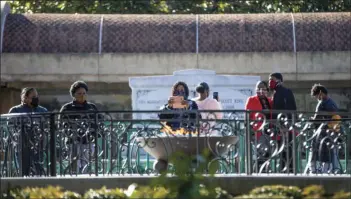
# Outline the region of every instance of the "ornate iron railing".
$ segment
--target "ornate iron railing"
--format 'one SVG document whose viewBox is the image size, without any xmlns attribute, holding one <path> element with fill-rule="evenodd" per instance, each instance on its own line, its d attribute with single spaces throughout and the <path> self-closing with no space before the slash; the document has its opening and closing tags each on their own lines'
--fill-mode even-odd
<svg viewBox="0 0 351 199">
<path fill-rule="evenodd" d="M 201 162 L 204 149 L 209 153 L 208 167 L 216 165 L 216 173 L 285 173 L 298 174 L 317 173 L 350 174 L 350 152 L 351 122 L 350 113 L 337 113 L 341 118 L 325 120 L 311 120 L 312 113 L 280 112 L 276 120 L 269 120 L 265 118 L 266 113 L 249 111 L 221 111 L 225 119 L 216 119 L 216 113 L 210 111 L 161 112 L 164 114 L 175 114 L 179 116 L 171 119 L 144 119 L 151 113 L 153 118 L 161 111 L 110 111 L 108 112 L 86 112 L 27 114 L 9 114 L 1 115 L 0 136 L 0 177 L 75 175 L 83 174 L 98 175 L 121 174 L 149 174 L 166 170 L 172 172 L 174 168 L 167 162 L 174 152 L 183 152 L 194 157 L 194 168 Z M 181 129 L 171 129 L 167 124 L 178 124 Z M 253 114 L 256 119 L 251 121 Z"/>
</svg>

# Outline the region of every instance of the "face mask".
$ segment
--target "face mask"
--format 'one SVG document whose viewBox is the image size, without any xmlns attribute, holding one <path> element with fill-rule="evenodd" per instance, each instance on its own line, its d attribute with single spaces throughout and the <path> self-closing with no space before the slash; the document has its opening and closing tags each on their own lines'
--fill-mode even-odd
<svg viewBox="0 0 351 199">
<path fill-rule="evenodd" d="M 180 91 L 176 90 L 174 94 L 176 96 L 185 96 L 185 92 L 184 91 Z"/>
<path fill-rule="evenodd" d="M 36 107 L 40 106 L 39 105 L 39 98 L 37 97 L 33 97 L 32 99 L 31 106 Z"/>
<path fill-rule="evenodd" d="M 84 95 L 82 96 L 76 97 L 76 101 L 80 103 L 84 103 L 86 100 L 86 96 Z"/>
<path fill-rule="evenodd" d="M 269 80 L 269 86 L 271 89 L 275 89 L 277 85 L 278 82 L 274 80 Z"/>
</svg>

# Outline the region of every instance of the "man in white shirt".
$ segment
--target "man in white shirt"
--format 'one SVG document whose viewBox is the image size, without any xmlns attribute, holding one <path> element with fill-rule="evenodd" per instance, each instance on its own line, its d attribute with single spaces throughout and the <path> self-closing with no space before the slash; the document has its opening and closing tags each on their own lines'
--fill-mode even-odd
<svg viewBox="0 0 351 199">
<path fill-rule="evenodd" d="M 196 88 L 196 92 L 198 93 L 198 97 L 192 99 L 197 103 L 199 111 L 204 110 L 211 110 L 214 112 L 201 112 L 201 116 L 203 120 L 210 120 L 221 119 L 223 118 L 222 107 L 220 103 L 215 99 L 209 97 L 210 89 L 207 83 L 205 82 L 201 82 Z M 213 134 L 215 129 L 214 128 L 216 122 L 214 121 L 202 121 L 201 124 L 200 128 L 202 133 L 209 133 Z"/>
</svg>

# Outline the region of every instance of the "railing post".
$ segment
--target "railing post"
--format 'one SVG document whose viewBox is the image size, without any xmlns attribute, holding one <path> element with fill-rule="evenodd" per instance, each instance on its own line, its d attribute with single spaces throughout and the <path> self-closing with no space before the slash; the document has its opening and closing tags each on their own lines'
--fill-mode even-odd
<svg viewBox="0 0 351 199">
<path fill-rule="evenodd" d="M 53 114 L 50 114 L 50 176 L 56 176 L 56 131 L 55 118 L 55 114 L 51 113 Z"/>
<path fill-rule="evenodd" d="M 18 149 L 18 154 L 20 157 L 19 156 L 20 164 L 20 170 L 19 172 L 22 177 L 26 175 L 25 167 L 29 166 L 29 165 L 25 158 L 25 154 L 24 156 L 25 151 L 27 151 L 25 145 L 25 137 L 26 137 L 25 133 L 26 133 L 25 131 L 23 119 L 23 116 L 20 116 L 20 120 L 21 130 L 19 137 L 20 145 L 19 143 L 20 149 L 19 151 Z M 27 166 L 24 166 L 25 165 Z"/>
<path fill-rule="evenodd" d="M 98 159 L 98 113 L 95 111 L 94 117 L 95 115 L 94 121 L 95 125 L 94 126 L 94 150 L 95 166 L 95 175 L 98 176 L 98 162 L 99 164 Z M 92 150 L 90 149 L 89 149 L 90 151 Z"/>
<path fill-rule="evenodd" d="M 251 144 L 251 140 L 250 123 L 250 113 L 251 112 L 247 111 L 245 113 L 246 134 L 245 132 L 245 154 L 246 159 L 245 164 L 246 162 L 246 166 L 245 170 L 247 175 L 251 175 L 252 173 L 252 157 Z"/>
</svg>

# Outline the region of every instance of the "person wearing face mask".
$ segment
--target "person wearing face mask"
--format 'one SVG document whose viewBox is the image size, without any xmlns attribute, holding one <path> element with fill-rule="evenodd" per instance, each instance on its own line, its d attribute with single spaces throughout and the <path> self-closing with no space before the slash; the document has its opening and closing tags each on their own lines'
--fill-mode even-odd
<svg viewBox="0 0 351 199">
<path fill-rule="evenodd" d="M 269 133 L 263 134 L 270 126 L 262 126 L 263 122 L 262 122 L 265 118 L 265 122 L 269 123 L 272 118 L 272 111 L 271 113 L 272 106 L 272 100 L 268 96 L 268 90 L 269 92 L 268 84 L 264 81 L 258 81 L 256 85 L 256 95 L 248 98 L 246 102 L 245 110 L 251 111 L 249 117 L 253 124 L 251 125 L 252 129 L 255 133 L 256 138 L 257 142 L 261 147 L 259 148 L 268 148 L 269 144 Z M 261 154 L 262 157 L 258 157 L 258 168 L 262 167 L 261 166 L 269 155 L 267 151 L 263 151 L 264 154 Z"/>
<path fill-rule="evenodd" d="M 269 87 L 274 91 L 273 98 L 273 104 L 272 108 L 273 112 L 272 117 L 273 120 L 277 120 L 279 113 L 273 111 L 282 111 L 283 114 L 285 110 L 286 111 L 295 111 L 297 110 L 295 98 L 293 93 L 290 89 L 283 86 L 283 78 L 282 74 L 278 73 L 272 73 L 269 77 Z M 292 132 L 289 128 L 285 126 L 285 121 L 276 121 L 278 125 L 276 126 L 275 131 L 275 136 L 277 137 L 277 141 L 279 148 L 285 146 L 281 154 L 281 159 L 280 157 L 282 171 L 287 172 L 293 172 L 292 149 L 292 141 L 293 133 L 297 134 L 297 132 Z M 290 122 L 292 118 L 292 113 L 287 113 L 289 114 L 284 114 Z M 291 122 L 288 123 L 291 125 Z"/>
<path fill-rule="evenodd" d="M 60 124 L 65 125 L 70 125 L 70 128 L 73 129 L 70 133 L 66 134 L 68 140 L 67 142 L 70 146 L 70 152 L 71 160 L 75 159 L 78 161 L 73 163 L 73 172 L 82 172 L 88 164 L 89 160 L 89 152 L 92 156 L 94 153 L 94 144 L 92 141 L 96 134 L 98 129 L 98 125 L 94 122 L 97 115 L 99 120 L 101 119 L 99 114 L 90 113 L 88 114 L 83 112 L 94 112 L 98 111 L 96 105 L 87 101 L 87 97 L 88 87 L 86 83 L 82 81 L 76 81 L 71 85 L 70 90 L 70 94 L 73 99 L 71 102 L 67 103 L 62 106 L 60 111 L 59 120 Z M 84 122 L 88 122 L 88 127 L 84 126 L 80 126 Z M 82 131 L 78 133 L 78 129 L 85 129 Z"/>
<path fill-rule="evenodd" d="M 20 161 L 18 152 L 15 153 L 16 157 L 15 159 L 22 165 L 22 171 L 24 176 L 33 175 L 39 175 L 43 174 L 43 169 L 40 164 L 42 161 L 43 156 L 44 140 L 41 141 L 39 145 L 38 144 L 39 149 L 37 153 L 33 150 L 30 143 L 34 143 L 33 136 L 33 131 L 29 128 L 26 133 L 22 134 L 22 139 L 23 145 L 21 146 L 25 148 L 22 149 L 22 157 Z M 9 113 L 44 113 L 49 111 L 47 109 L 39 105 L 39 99 L 37 90 L 35 88 L 31 88 L 23 88 L 21 92 L 21 104 L 13 107 L 9 110 Z M 35 169 L 31 168 L 31 165 L 34 165 Z M 36 117 L 35 116 L 31 116 L 32 119 Z M 41 120 L 38 118 L 39 122 Z"/>
<path fill-rule="evenodd" d="M 9 110 L 9 113 L 40 113 L 47 112 L 47 109 L 39 105 L 39 99 L 37 90 L 34 88 L 23 88 L 21 94 L 21 104 L 18 105 L 13 107 Z"/>
<path fill-rule="evenodd" d="M 189 93 L 189 89 L 186 83 L 184 82 L 179 81 L 173 85 L 172 90 L 171 92 L 172 96 L 182 96 L 184 100 L 180 103 L 185 106 L 182 108 L 177 108 L 173 107 L 175 103 L 171 97 L 168 99 L 168 103 L 161 107 L 161 111 L 162 110 L 166 111 L 173 110 L 177 111 L 177 113 L 162 113 L 162 112 L 158 115 L 160 120 L 167 120 L 166 125 L 170 127 L 174 130 L 181 128 L 185 128 L 189 130 L 195 130 L 195 126 L 197 114 L 195 113 L 185 113 L 181 111 L 190 110 L 198 110 L 198 108 L 197 104 L 193 101 L 188 99 Z"/>
<path fill-rule="evenodd" d="M 334 122 L 330 122 L 326 123 L 320 122 L 314 122 L 317 130 L 319 127 L 320 132 L 311 145 L 313 146 L 309 156 L 309 161 L 308 161 L 310 172 L 315 173 L 326 173 L 330 172 L 332 173 L 341 172 L 340 165 L 338 158 L 337 151 L 337 147 L 329 148 L 327 145 L 327 141 L 336 146 L 335 138 L 331 132 L 337 133 L 341 133 L 339 121 Z M 311 92 L 311 96 L 316 99 L 318 103 L 316 107 L 315 115 L 310 119 L 317 120 L 325 120 L 340 119 L 340 116 L 335 113 L 339 111 L 337 104 L 328 96 L 328 92 L 325 86 L 318 84 L 312 86 Z M 328 134 L 329 131 L 330 137 Z"/>
<path fill-rule="evenodd" d="M 199 110 L 210 110 L 217 111 L 215 110 L 221 111 L 222 107 L 220 103 L 215 99 L 209 97 L 210 89 L 207 83 L 205 82 L 201 82 L 196 88 L 196 92 L 198 93 L 198 97 L 197 97 L 193 99 L 196 103 L 198 107 Z M 212 134 L 216 132 L 216 131 L 212 129 L 215 125 L 215 121 L 205 121 L 200 124 L 200 128 L 203 134 L 204 133 L 210 133 Z M 222 119 L 223 117 L 223 113 L 221 112 L 212 112 L 214 113 L 206 112 L 201 112 L 201 115 L 202 119 Z"/>
<path fill-rule="evenodd" d="M 272 107 L 272 102 L 271 98 L 268 97 L 268 86 L 266 82 L 262 81 L 258 81 L 256 85 L 256 95 L 254 96 L 249 97 L 246 102 L 245 109 L 246 110 L 255 111 L 259 111 L 257 112 L 251 112 L 250 115 L 250 120 L 255 121 L 257 121 L 252 127 L 255 132 L 260 130 L 261 126 L 262 126 L 262 122 L 258 121 L 261 117 L 262 118 L 261 120 L 265 119 L 268 121 L 272 119 L 272 115 L 271 111 Z M 261 132 L 257 132 L 256 135 L 258 139 L 262 134 Z M 260 112 L 263 111 L 262 113 Z"/>
<path fill-rule="evenodd" d="M 272 109 L 275 110 L 282 110 L 295 111 L 297 110 L 295 98 L 293 92 L 289 89 L 283 86 L 283 78 L 282 74 L 278 73 L 271 73 L 269 77 L 269 87 L 274 91 L 273 98 L 273 105 Z M 273 113 L 273 116 L 272 114 L 273 119 L 277 119 L 277 113 Z"/>
</svg>

